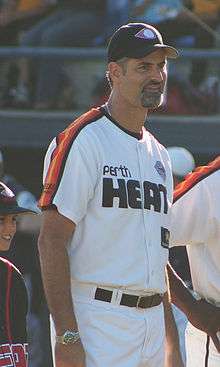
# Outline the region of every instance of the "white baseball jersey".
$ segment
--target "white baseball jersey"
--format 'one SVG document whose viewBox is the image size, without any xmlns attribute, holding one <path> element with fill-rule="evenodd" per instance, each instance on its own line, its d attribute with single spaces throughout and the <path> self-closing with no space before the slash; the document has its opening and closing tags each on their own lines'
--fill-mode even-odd
<svg viewBox="0 0 220 367">
<path fill-rule="evenodd" d="M 193 287 L 203 297 L 220 305 L 220 156 L 206 166 L 200 167 L 193 173 L 188 176 L 185 181 L 178 186 L 174 195 L 174 203 L 172 208 L 171 229 L 171 246 L 176 245 L 187 245 L 187 249 L 192 277 Z"/>
<path fill-rule="evenodd" d="M 55 139 L 51 143 L 45 158 L 44 181 L 44 188 L 39 205 L 44 209 L 54 205 L 61 214 L 68 218 L 76 224 L 76 228 L 68 250 L 70 259 L 72 281 L 110 286 L 124 287 L 129 289 L 162 293 L 166 291 L 165 276 L 164 269 L 168 259 L 169 214 L 172 201 L 172 177 L 170 163 L 166 149 L 148 132 L 143 128 L 142 137 L 138 134 L 132 133 L 124 129 L 108 115 L 104 108 L 92 109 L 74 122 Z"/>
</svg>

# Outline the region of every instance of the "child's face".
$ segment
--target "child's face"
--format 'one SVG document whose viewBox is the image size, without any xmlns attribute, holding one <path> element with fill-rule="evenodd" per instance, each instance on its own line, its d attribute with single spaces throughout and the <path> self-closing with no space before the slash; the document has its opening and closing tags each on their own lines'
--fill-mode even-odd
<svg viewBox="0 0 220 367">
<path fill-rule="evenodd" d="M 17 215 L 13 214 L 3 215 L 0 214 L 0 251 L 7 251 L 9 248 L 12 240 L 14 236 L 16 231 Z"/>
</svg>

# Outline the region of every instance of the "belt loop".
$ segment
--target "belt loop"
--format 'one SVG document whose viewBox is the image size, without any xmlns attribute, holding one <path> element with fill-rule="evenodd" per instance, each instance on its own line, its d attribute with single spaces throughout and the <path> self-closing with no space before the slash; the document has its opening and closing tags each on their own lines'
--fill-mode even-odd
<svg viewBox="0 0 220 367">
<path fill-rule="evenodd" d="M 142 296 L 138 296 L 138 298 L 136 308 L 139 308 L 139 304 L 141 300 Z"/>
<path fill-rule="evenodd" d="M 115 291 L 115 303 L 118 305 L 120 305 L 121 300 L 123 292 L 121 291 L 123 290 L 117 289 Z"/>
<path fill-rule="evenodd" d="M 112 289 L 112 294 L 111 303 L 113 304 L 118 305 L 118 289 Z"/>
</svg>

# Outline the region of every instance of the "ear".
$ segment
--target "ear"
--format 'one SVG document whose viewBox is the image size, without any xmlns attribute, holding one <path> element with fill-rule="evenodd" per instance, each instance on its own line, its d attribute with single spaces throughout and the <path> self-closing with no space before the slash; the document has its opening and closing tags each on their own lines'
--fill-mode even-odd
<svg viewBox="0 0 220 367">
<path fill-rule="evenodd" d="M 111 80 L 114 81 L 118 80 L 122 73 L 122 70 L 120 65 L 115 62 L 110 62 L 108 65 L 108 69 Z"/>
</svg>

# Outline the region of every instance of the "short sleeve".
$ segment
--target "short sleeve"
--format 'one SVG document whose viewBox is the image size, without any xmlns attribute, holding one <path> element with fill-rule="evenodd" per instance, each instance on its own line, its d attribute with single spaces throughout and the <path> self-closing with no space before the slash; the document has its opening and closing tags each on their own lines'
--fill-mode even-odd
<svg viewBox="0 0 220 367">
<path fill-rule="evenodd" d="M 202 180 L 188 191 L 173 204 L 171 211 L 171 241 L 170 239 L 171 246 L 189 245 L 194 244 L 204 243 L 209 236 L 213 225 L 212 220 L 211 195 L 211 191 L 208 184 L 207 184 L 206 180 Z"/>
<path fill-rule="evenodd" d="M 97 168 L 95 162 L 94 155 L 91 150 L 84 147 L 79 142 L 74 141 L 68 153 L 65 157 L 62 157 L 62 161 L 59 165 L 59 173 L 57 170 L 56 165 L 51 174 L 51 165 L 53 165 L 53 154 L 56 148 L 56 144 L 54 140 L 50 146 L 46 155 L 44 165 L 44 188 L 47 192 L 47 188 L 51 185 L 53 190 L 49 190 L 47 199 L 46 200 L 46 207 L 53 205 L 55 205 L 59 213 L 65 216 L 76 224 L 80 222 L 86 213 L 88 204 L 94 195 L 94 191 L 97 179 Z M 39 205 L 45 209 L 45 200 L 43 199 Z"/>
</svg>

